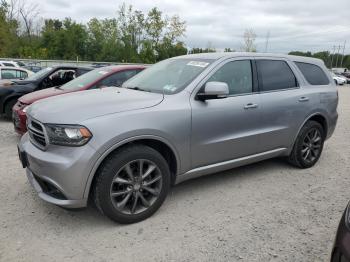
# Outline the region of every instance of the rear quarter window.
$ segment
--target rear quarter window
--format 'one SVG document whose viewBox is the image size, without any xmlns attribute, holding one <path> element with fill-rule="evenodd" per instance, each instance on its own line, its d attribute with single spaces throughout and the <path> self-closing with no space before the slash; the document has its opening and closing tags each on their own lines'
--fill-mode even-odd
<svg viewBox="0 0 350 262">
<path fill-rule="evenodd" d="M 295 63 L 302 73 L 307 81 L 312 85 L 327 85 L 329 84 L 329 80 L 322 69 L 318 66 L 313 64 L 301 62 L 295 62 Z"/>
</svg>

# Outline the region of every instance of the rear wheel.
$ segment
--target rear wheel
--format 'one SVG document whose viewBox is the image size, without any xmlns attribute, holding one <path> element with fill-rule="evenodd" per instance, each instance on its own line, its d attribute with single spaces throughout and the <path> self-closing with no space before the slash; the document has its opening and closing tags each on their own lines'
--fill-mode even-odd
<svg viewBox="0 0 350 262">
<path fill-rule="evenodd" d="M 12 109 L 15 104 L 16 104 L 17 100 L 18 99 L 13 99 L 9 101 L 5 104 L 4 114 L 5 112 L 5 118 L 11 120 L 12 118 Z"/>
<path fill-rule="evenodd" d="M 158 210 L 166 197 L 170 187 L 170 173 L 168 165 L 166 161 L 161 154 L 152 148 L 141 145 L 137 145 L 124 148 L 116 152 L 107 159 L 99 170 L 97 179 L 95 185 L 94 199 L 97 207 L 101 212 L 114 221 L 121 223 L 134 223 L 145 219 L 149 217 Z"/>
<path fill-rule="evenodd" d="M 297 138 L 292 151 L 289 157 L 289 162 L 294 165 L 301 168 L 308 168 L 313 166 L 318 160 L 321 155 L 323 148 L 325 136 L 324 130 L 322 126 L 318 122 L 312 121 L 308 121 L 303 127 L 300 131 Z"/>
</svg>

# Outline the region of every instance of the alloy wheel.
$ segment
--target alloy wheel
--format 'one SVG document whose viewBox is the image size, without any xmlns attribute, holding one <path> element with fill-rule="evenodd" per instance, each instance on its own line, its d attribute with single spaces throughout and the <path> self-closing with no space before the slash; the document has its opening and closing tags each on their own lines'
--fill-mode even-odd
<svg viewBox="0 0 350 262">
<path fill-rule="evenodd" d="M 123 214 L 132 215 L 141 213 L 149 208 L 157 199 L 161 191 L 162 185 L 162 175 L 158 166 L 150 160 L 142 159 L 138 159 L 129 162 L 120 169 L 113 178 L 110 190 L 110 197 L 113 204 L 116 209 Z"/>
<path fill-rule="evenodd" d="M 303 141 L 302 146 L 301 152 L 303 160 L 310 163 L 311 162 L 315 161 L 319 156 L 321 152 L 322 141 L 322 137 L 320 131 L 316 128 L 311 128 L 306 134 Z"/>
</svg>

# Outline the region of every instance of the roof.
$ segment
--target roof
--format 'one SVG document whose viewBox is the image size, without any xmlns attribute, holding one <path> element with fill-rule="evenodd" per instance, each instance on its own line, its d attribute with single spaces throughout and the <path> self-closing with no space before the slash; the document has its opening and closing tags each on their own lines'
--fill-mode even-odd
<svg viewBox="0 0 350 262">
<path fill-rule="evenodd" d="M 19 67 L 4 66 L 0 66 L 0 70 L 2 69 L 17 70 L 28 72 L 33 72 L 30 70 L 25 68 Z"/>
<path fill-rule="evenodd" d="M 216 52 L 212 53 L 204 53 L 192 54 L 175 57 L 176 58 L 186 58 L 207 59 L 212 59 L 216 60 L 221 59 L 239 57 L 268 57 L 283 58 L 288 59 L 294 61 L 306 62 L 319 63 L 323 63 L 323 61 L 319 59 L 307 57 L 298 56 L 282 54 L 270 53 L 265 53 L 245 52 Z"/>
<path fill-rule="evenodd" d="M 75 69 L 82 69 L 91 70 L 95 69 L 93 67 L 83 66 L 66 65 L 57 65 L 55 66 L 49 66 L 46 68 L 60 68 Z"/>
<path fill-rule="evenodd" d="M 97 69 L 102 70 L 115 71 L 113 72 L 125 70 L 142 69 L 145 69 L 146 67 L 147 66 L 141 64 L 139 65 L 112 65 L 103 67 L 95 68 Z"/>
</svg>

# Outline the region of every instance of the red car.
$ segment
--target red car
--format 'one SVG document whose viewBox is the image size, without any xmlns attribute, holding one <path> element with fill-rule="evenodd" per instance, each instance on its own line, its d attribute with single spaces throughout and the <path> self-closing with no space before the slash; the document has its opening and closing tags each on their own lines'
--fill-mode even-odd
<svg viewBox="0 0 350 262">
<path fill-rule="evenodd" d="M 30 93 L 19 98 L 13 109 L 13 120 L 15 131 L 22 135 L 27 131 L 26 124 L 26 108 L 34 102 L 45 98 L 67 93 L 92 89 L 100 88 L 108 86 L 120 86 L 124 82 L 144 69 L 145 69 L 145 66 L 139 65 L 121 65 L 117 66 L 110 66 L 96 69 L 89 72 L 59 87 L 56 87 L 45 89 Z"/>
</svg>

